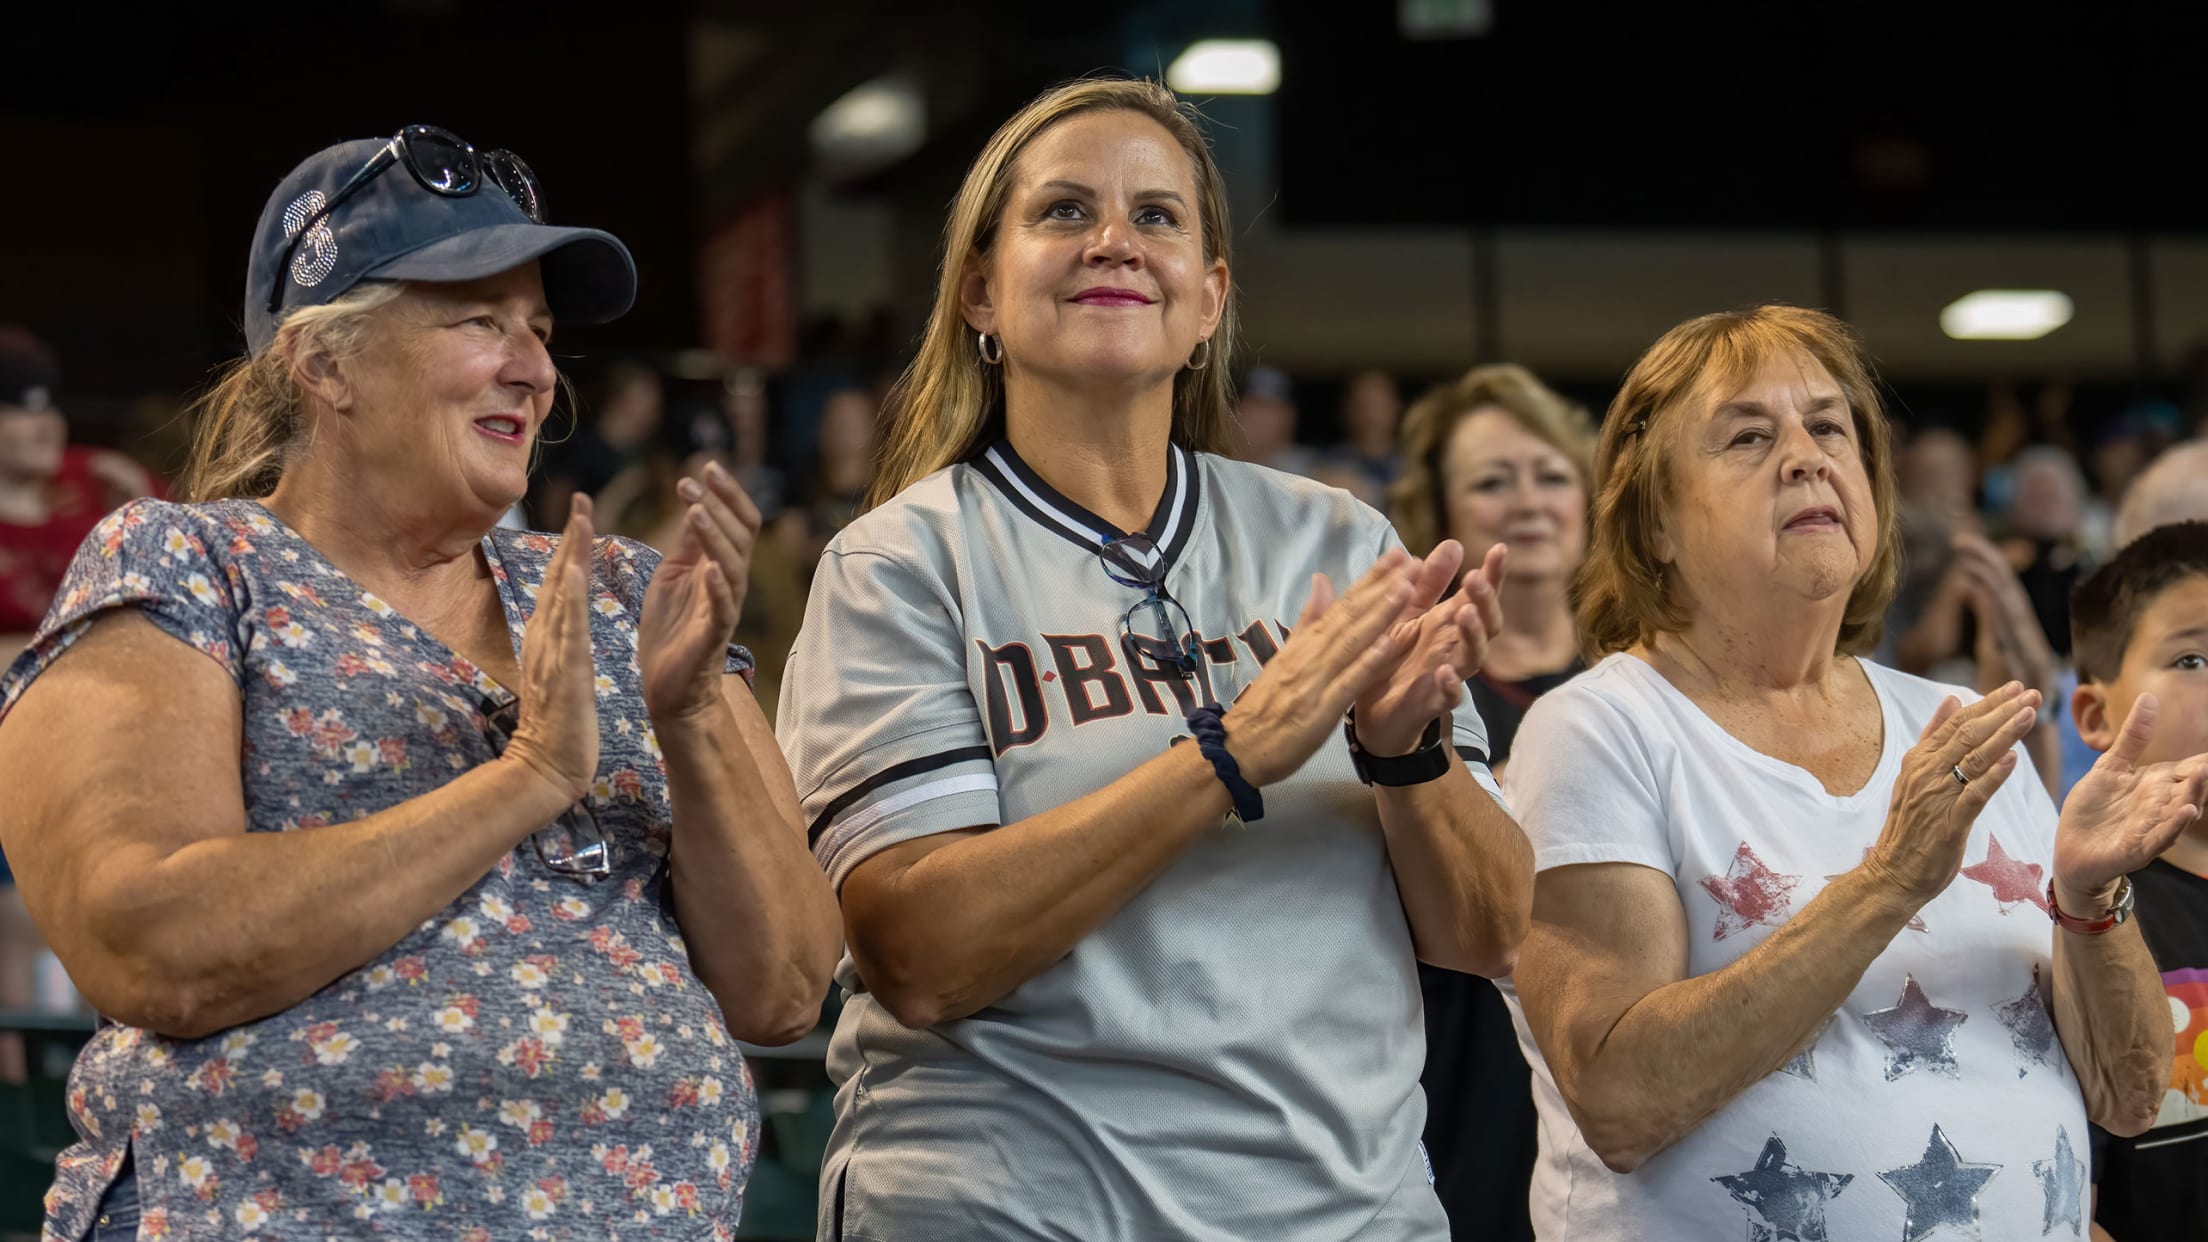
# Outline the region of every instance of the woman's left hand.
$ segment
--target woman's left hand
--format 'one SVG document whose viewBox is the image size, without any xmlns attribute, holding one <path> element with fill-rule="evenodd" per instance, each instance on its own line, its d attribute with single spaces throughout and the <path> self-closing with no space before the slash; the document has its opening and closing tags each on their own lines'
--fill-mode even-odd
<svg viewBox="0 0 2208 1242">
<path fill-rule="evenodd" d="M 679 544 L 659 565 L 648 588 L 639 621 L 638 650 L 646 707 L 655 720 L 674 719 L 719 703 L 727 649 L 740 616 L 748 581 L 749 563 L 762 521 L 759 511 L 731 474 L 717 463 L 708 465 L 699 479 L 682 479 L 677 492 L 688 503 Z"/>
<path fill-rule="evenodd" d="M 2066 913 L 2087 917 L 2105 907 L 2117 880 L 2149 864 L 2203 813 L 2204 799 L 2208 799 L 2208 754 L 2172 762 L 2140 765 L 2160 709 L 2153 695 L 2140 695 L 2127 716 L 2116 741 L 2064 800 L 2053 854 L 2059 899 Z M 2073 899 L 2084 908 L 2071 908 Z"/>
<path fill-rule="evenodd" d="M 1354 707 L 1359 746 L 1375 756 L 1396 756 L 1415 749 L 1429 724 L 1461 701 L 1464 680 L 1480 668 L 1490 641 L 1502 628 L 1500 595 L 1507 549 L 1499 543 L 1488 550 L 1484 564 L 1466 573 L 1459 593 L 1436 603 L 1463 561 L 1463 547 L 1452 539 L 1441 543 L 1418 569 L 1417 589 L 1394 631 L 1405 653 L 1392 670 L 1361 697 Z"/>
</svg>

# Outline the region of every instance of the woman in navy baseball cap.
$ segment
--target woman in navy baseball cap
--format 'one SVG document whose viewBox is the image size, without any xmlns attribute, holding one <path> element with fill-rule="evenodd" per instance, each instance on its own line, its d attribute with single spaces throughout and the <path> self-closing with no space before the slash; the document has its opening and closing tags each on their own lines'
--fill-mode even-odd
<svg viewBox="0 0 2208 1242">
<path fill-rule="evenodd" d="M 526 486 L 530 455 L 560 382 L 547 346 L 556 321 L 613 318 L 633 301 L 634 263 L 610 234 L 545 225 L 541 189 L 520 159 L 421 126 L 323 150 L 288 175 L 263 212 L 250 263 L 245 322 L 249 352 L 203 401 L 182 503 L 138 501 L 103 519 L 80 551 L 42 628 L 0 683 L 0 787 L 12 791 L 0 835 L 31 913 L 103 1023 L 75 1070 L 72 1113 L 81 1140 L 59 1158 L 47 1235 L 186 1239 L 570 1235 L 729 1237 L 760 1132 L 756 1095 L 734 1039 L 786 1043 L 813 1026 L 841 940 L 836 905 L 807 848 L 790 776 L 749 687 L 750 654 L 733 644 L 760 515 L 724 468 L 682 481 L 683 532 L 666 553 L 594 533 L 590 499 L 576 498 L 560 537 L 494 529 Z"/>
</svg>

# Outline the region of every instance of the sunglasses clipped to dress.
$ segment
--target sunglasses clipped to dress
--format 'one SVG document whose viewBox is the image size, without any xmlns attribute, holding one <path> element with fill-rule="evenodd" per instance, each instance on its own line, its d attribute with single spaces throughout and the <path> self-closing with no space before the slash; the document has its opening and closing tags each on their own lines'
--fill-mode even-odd
<svg viewBox="0 0 2208 1242">
<path fill-rule="evenodd" d="M 486 182 L 508 194 L 532 224 L 546 223 L 541 190 L 534 174 L 519 157 L 503 149 L 479 152 L 473 145 L 446 130 L 426 125 L 411 125 L 401 130 L 296 229 L 275 271 L 288 272 L 302 242 L 341 205 L 394 166 L 403 165 L 422 187 L 445 198 L 465 198 L 476 194 Z M 280 311 L 286 282 L 278 279 L 268 302 L 271 316 Z"/>
<path fill-rule="evenodd" d="M 587 797 L 565 809 L 553 823 L 531 834 L 530 841 L 540 862 L 551 871 L 588 882 L 611 875 L 613 847 Z M 503 752 L 519 723 L 520 699 L 509 696 L 501 702 L 486 702 L 483 714 L 495 754 Z"/>
</svg>

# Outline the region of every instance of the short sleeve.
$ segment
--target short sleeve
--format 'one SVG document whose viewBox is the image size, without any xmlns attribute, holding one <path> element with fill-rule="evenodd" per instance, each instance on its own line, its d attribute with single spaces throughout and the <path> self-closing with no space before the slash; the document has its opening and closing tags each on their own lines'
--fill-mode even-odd
<svg viewBox="0 0 2208 1242">
<path fill-rule="evenodd" d="M 643 543 L 623 537 L 606 537 L 599 541 L 596 576 L 609 586 L 632 616 L 641 616 L 643 602 L 652 576 L 663 559 L 660 552 Z M 745 646 L 730 642 L 723 675 L 742 675 L 748 684 L 753 681 L 756 660 Z"/>
<path fill-rule="evenodd" d="M 1578 864 L 1628 862 L 1676 875 L 1677 867 L 1656 766 L 1643 733 L 1615 703 L 1581 685 L 1568 685 L 1539 698 L 1529 710 L 1516 737 L 1507 776 L 1511 805 L 1534 850 L 1537 871 Z"/>
<path fill-rule="evenodd" d="M 0 720 L 5 717 L 33 681 L 62 655 L 101 615 L 119 609 L 134 608 L 159 629 L 214 660 L 242 685 L 239 582 L 227 558 L 229 531 L 189 506 L 139 499 L 102 519 L 82 543 L 38 632 L 0 680 Z"/>
<path fill-rule="evenodd" d="M 854 867 L 876 852 L 909 839 L 1002 822 L 993 753 L 967 678 L 964 635 L 951 596 L 940 580 L 877 552 L 831 549 L 824 555 L 814 579 L 803 623 L 784 673 L 776 728 L 797 785 L 814 854 L 838 889 Z"/>
<path fill-rule="evenodd" d="M 1452 746 L 1477 783 L 1502 805 L 1509 805 L 1491 769 L 1491 754 L 1486 725 L 1470 695 L 1464 694 L 1452 710 Z M 1374 512 L 1372 517 L 1380 523 L 1382 533 L 1377 547 L 1369 560 L 1355 568 L 1359 576 L 1390 549 L 1406 549 L 1394 527 Z"/>
</svg>

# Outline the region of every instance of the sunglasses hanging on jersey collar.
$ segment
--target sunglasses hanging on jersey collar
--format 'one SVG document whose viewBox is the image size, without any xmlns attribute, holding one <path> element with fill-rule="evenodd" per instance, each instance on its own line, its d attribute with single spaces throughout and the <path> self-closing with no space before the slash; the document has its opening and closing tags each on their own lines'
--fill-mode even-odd
<svg viewBox="0 0 2208 1242">
<path fill-rule="evenodd" d="M 1165 560 L 1148 536 L 1130 533 L 1101 544 L 1097 552 L 1105 574 L 1116 584 L 1144 592 L 1144 597 L 1130 606 L 1120 619 L 1121 645 L 1132 660 L 1137 652 L 1161 666 L 1174 669 L 1183 676 L 1194 676 L 1199 668 L 1200 646 L 1187 611 L 1163 586 Z M 1147 610 L 1149 627 L 1163 634 L 1163 638 L 1135 632 L 1136 615 Z"/>
<path fill-rule="evenodd" d="M 545 223 L 541 191 L 532 170 L 517 156 L 503 149 L 484 152 L 450 132 L 434 126 L 411 125 L 401 130 L 294 231 L 292 239 L 275 271 L 287 273 L 302 242 L 343 203 L 395 165 L 403 165 L 422 187 L 445 198 L 464 198 L 476 194 L 487 181 L 509 195 L 532 224 Z M 272 316 L 280 310 L 287 281 L 276 280 L 267 309 Z"/>
</svg>

